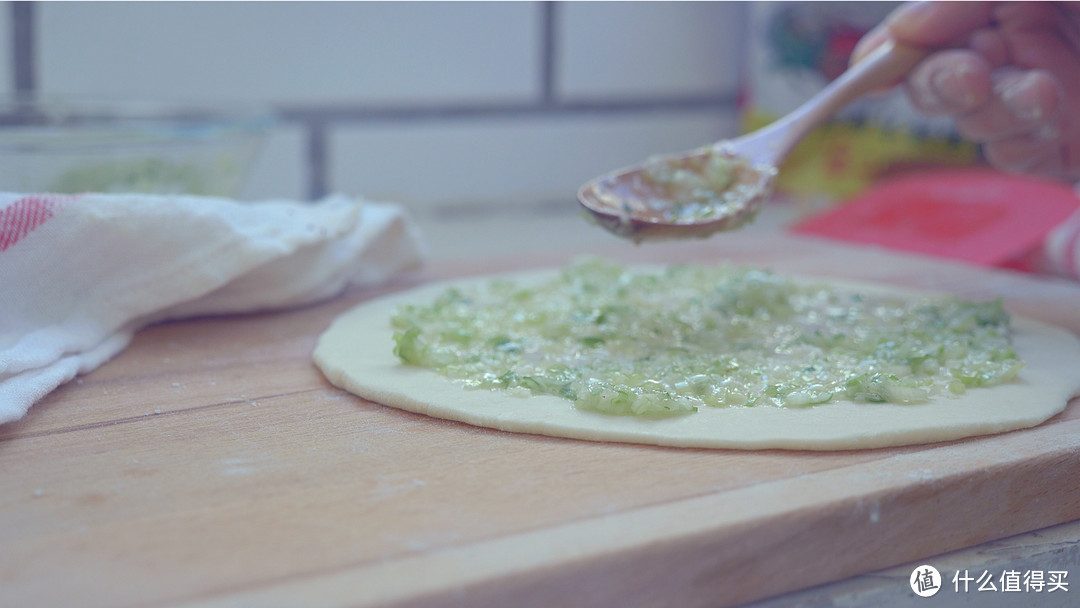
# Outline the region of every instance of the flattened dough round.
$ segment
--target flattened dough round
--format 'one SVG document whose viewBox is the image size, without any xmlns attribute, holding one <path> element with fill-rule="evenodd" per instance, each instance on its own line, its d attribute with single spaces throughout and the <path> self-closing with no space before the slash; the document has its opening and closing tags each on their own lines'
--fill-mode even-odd
<svg viewBox="0 0 1080 608">
<path fill-rule="evenodd" d="M 806 408 L 754 407 L 700 408 L 697 413 L 661 419 L 606 415 L 575 409 L 569 401 L 553 396 L 518 397 L 501 390 L 469 390 L 431 370 L 401 364 L 393 352 L 394 342 L 390 319 L 393 309 L 404 303 L 428 302 L 448 287 L 488 282 L 496 276 L 429 285 L 364 303 L 341 315 L 320 338 L 312 358 L 332 384 L 368 400 L 400 409 L 498 430 L 591 440 L 705 448 L 834 450 L 874 448 L 935 442 L 996 433 L 1034 426 L 1061 412 L 1080 389 L 1080 339 L 1065 330 L 1023 317 L 1013 316 L 1013 342 L 1016 352 L 1027 364 L 1018 381 L 989 388 L 972 389 L 958 397 L 941 396 L 925 404 L 909 405 L 837 402 Z M 922 294 L 879 286 L 819 279 L 823 282 L 867 292 L 892 292 L 914 297 Z M 501 276 L 528 281 L 551 277 L 555 270 Z"/>
</svg>

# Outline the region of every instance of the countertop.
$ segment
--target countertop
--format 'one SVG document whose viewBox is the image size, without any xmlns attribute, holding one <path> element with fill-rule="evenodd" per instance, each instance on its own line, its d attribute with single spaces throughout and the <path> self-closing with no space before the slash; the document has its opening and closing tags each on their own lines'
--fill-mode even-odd
<svg viewBox="0 0 1080 608">
<path fill-rule="evenodd" d="M 617 445 L 598 453 L 588 442 L 509 435 L 397 412 L 356 399 L 326 384 L 304 359 L 316 336 L 334 316 L 362 299 L 434 278 L 558 263 L 584 253 L 611 254 L 629 261 L 733 259 L 806 271 L 801 259 L 775 251 L 779 231 L 806 208 L 776 206 L 739 236 L 685 244 L 633 247 L 581 221 L 570 202 L 496 208 L 468 207 L 416 216 L 432 247 L 429 269 L 382 290 L 348 294 L 331 302 L 290 312 L 193 320 L 148 328 L 114 361 L 52 393 L 23 420 L 0 429 L 0 606 L 99 605 L 133 606 L 498 605 L 494 595 L 452 581 L 519 568 L 516 577 L 569 584 L 565 590 L 540 585 L 540 595 L 518 603 L 607 605 L 604 577 L 584 581 L 552 575 L 565 555 L 588 548 L 588 539 L 573 540 L 574 526 L 621 521 L 628 506 L 642 514 L 673 505 L 700 509 L 713 499 L 680 480 L 660 490 L 597 476 L 581 458 L 645 467 L 640 475 L 661 477 L 663 461 L 703 468 L 719 456 L 708 451 L 680 452 Z M 909 564 L 870 553 L 858 558 L 890 568 L 780 562 L 776 572 L 757 572 L 751 587 L 719 599 L 694 594 L 694 605 L 732 605 L 732 597 L 766 598 L 747 605 L 762 608 L 919 605 L 927 600 L 943 606 L 1073 606 L 1076 590 L 1002 592 L 1000 578 L 1008 573 L 1066 573 L 1065 584 L 1080 571 L 1080 520 L 1030 531 L 1023 503 L 1001 525 L 1001 534 L 976 525 L 986 504 L 965 504 L 954 492 L 948 520 L 959 523 L 954 539 L 937 543 L 933 535 L 951 536 L 926 509 L 924 521 L 904 520 L 901 555 L 921 555 Z M 1079 285 L 920 259 L 926 285 L 986 294 L 1030 287 L 1029 310 L 1076 323 L 1068 303 L 1077 301 Z M 760 471 L 813 485 L 817 467 L 842 480 L 827 455 L 808 470 L 796 454 L 764 457 Z M 842 276 L 911 281 L 887 272 L 893 254 L 860 249 Z M 484 495 L 484 477 L 507 476 L 538 458 L 560 464 L 566 475 L 527 478 Z M 940 592 L 930 600 L 916 597 L 907 583 L 914 569 L 932 564 L 943 576 Z M 1046 514 L 1080 512 L 1075 486 L 1055 499 L 1052 485 L 1029 510 Z M 521 529 L 490 540 L 456 535 L 448 521 L 484 517 L 502 521 L 463 521 L 463 529 Z M 953 589 L 956 573 L 992 577 L 997 591 Z M 382 577 L 389 591 L 355 595 L 357 582 Z M 1066 437 L 1057 468 L 1072 471 L 1080 462 Z M 879 455 L 899 467 L 922 451 L 900 449 Z M 459 509 L 477 498 L 504 501 L 472 512 Z M 619 605 L 660 605 L 645 592 Z M 431 442 L 449 436 L 443 463 Z M 941 554 L 919 553 L 932 545 L 959 549 Z M 633 581 L 634 572 L 613 572 L 611 580 Z M 837 455 L 855 471 L 862 458 Z M 649 506 L 650 491 L 671 502 Z M 568 487 L 575 505 L 556 502 Z M 1000 468 L 1022 481 L 1023 469 Z M 989 540 L 963 549 L 967 537 Z M 459 558 L 475 570 L 456 573 Z M 799 580 L 832 581 L 809 588 Z M 414 594 L 412 587 L 430 589 L 435 595 Z M 821 248 L 809 242 L 807 261 Z M 1005 453 L 1001 463 L 1025 463 Z M 574 596 L 575 584 L 594 593 Z M 1076 420 L 1076 402 L 1063 420 Z M 825 561 L 845 557 L 824 550 Z M 957 454 L 977 444 L 959 443 Z M 500 554 L 500 543 L 518 550 Z M 934 501 L 945 495 L 914 494 Z M 434 495 L 446 508 L 431 508 Z M 629 546 L 639 531 L 626 531 Z M 843 536 L 845 523 L 829 533 Z"/>
</svg>

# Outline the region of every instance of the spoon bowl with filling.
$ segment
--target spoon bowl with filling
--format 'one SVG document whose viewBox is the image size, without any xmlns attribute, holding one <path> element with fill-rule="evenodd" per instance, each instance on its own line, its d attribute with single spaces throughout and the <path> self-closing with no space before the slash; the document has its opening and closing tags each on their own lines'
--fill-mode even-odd
<svg viewBox="0 0 1080 608">
<path fill-rule="evenodd" d="M 762 201 L 770 195 L 777 170 L 770 165 L 754 165 L 749 160 L 720 145 L 704 147 L 681 155 L 651 159 L 639 166 L 613 172 L 590 181 L 579 192 L 579 200 L 601 226 L 618 235 L 636 242 L 680 238 L 705 238 L 718 231 L 735 229 L 752 220 Z"/>
<path fill-rule="evenodd" d="M 722 141 L 688 152 L 650 159 L 638 165 L 618 170 L 591 180 L 578 191 L 579 202 L 597 223 L 619 236 L 636 241 L 693 238 L 704 238 L 718 231 L 736 229 L 753 219 L 762 204 L 771 194 L 778 169 L 789 152 L 804 136 L 853 100 L 869 92 L 891 84 L 905 75 L 926 56 L 929 51 L 886 43 L 848 70 L 793 112 L 762 129 L 735 139 Z"/>
</svg>

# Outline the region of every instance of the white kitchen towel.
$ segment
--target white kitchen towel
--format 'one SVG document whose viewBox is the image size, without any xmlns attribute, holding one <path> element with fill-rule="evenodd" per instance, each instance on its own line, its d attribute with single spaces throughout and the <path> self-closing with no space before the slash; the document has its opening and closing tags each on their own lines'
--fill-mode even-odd
<svg viewBox="0 0 1080 608">
<path fill-rule="evenodd" d="M 349 285 L 375 285 L 422 263 L 425 247 L 417 229 L 400 206 L 335 195 L 314 203 L 286 201 L 241 202 L 211 197 L 88 194 L 82 195 L 29 195 L 0 192 L 0 424 L 21 418 L 30 406 L 64 382 L 97 367 L 124 349 L 138 329 L 157 321 L 203 315 L 277 309 L 313 302 L 338 294 Z"/>
</svg>

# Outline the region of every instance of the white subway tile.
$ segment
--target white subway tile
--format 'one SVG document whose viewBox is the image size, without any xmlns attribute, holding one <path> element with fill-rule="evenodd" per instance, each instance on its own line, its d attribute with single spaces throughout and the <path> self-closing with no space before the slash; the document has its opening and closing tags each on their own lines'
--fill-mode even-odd
<svg viewBox="0 0 1080 608">
<path fill-rule="evenodd" d="M 320 2 L 66 2 L 37 4 L 41 84 L 46 93 L 99 97 L 132 97 L 153 99 L 291 103 L 369 103 L 520 100 L 538 93 L 540 7 L 536 3 Z"/>
<path fill-rule="evenodd" d="M 560 33 L 557 48 L 557 91 L 565 99 L 623 97 L 638 95 L 655 96 L 729 94 L 737 87 L 747 9 L 739 2 L 569 2 L 558 5 Z"/>
<path fill-rule="evenodd" d="M 734 112 L 684 110 L 664 113 L 525 117 L 482 121 L 426 122 L 341 127 L 332 138 L 330 186 L 338 191 L 422 207 L 444 204 L 503 201 L 509 204 L 575 198 L 578 187 L 587 179 L 658 153 L 682 151 L 735 133 Z"/>
</svg>

